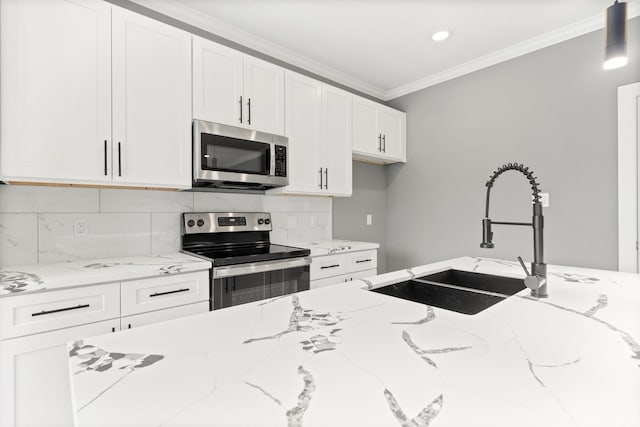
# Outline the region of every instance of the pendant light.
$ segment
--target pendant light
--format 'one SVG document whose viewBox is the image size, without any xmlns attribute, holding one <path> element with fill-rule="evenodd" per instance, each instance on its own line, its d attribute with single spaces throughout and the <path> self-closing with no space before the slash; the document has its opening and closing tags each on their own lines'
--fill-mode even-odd
<svg viewBox="0 0 640 427">
<path fill-rule="evenodd" d="M 626 24 L 627 18 L 627 2 L 619 2 L 616 0 L 614 4 L 608 7 L 606 13 L 606 26 L 605 30 L 606 34 L 605 59 L 603 66 L 605 70 L 615 69 L 626 65 L 628 61 L 626 50 L 627 38 Z"/>
</svg>

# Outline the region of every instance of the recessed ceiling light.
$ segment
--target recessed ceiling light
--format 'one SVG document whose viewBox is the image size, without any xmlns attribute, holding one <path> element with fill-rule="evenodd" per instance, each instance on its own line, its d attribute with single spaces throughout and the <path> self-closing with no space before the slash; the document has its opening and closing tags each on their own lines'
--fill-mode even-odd
<svg viewBox="0 0 640 427">
<path fill-rule="evenodd" d="M 432 39 L 435 41 L 441 41 L 445 40 L 450 36 L 450 32 L 446 30 L 442 30 L 442 31 L 435 32 L 432 36 Z"/>
</svg>

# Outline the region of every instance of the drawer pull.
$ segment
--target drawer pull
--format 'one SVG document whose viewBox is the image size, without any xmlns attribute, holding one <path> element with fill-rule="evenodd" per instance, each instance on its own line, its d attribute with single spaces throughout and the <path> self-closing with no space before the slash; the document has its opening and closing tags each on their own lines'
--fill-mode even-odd
<svg viewBox="0 0 640 427">
<path fill-rule="evenodd" d="M 362 260 L 358 260 L 354 261 L 357 263 L 361 263 L 370 262 L 373 260 L 371 259 L 366 259 Z"/>
<path fill-rule="evenodd" d="M 90 304 L 82 304 L 77 306 L 71 307 L 62 308 L 58 309 L 43 311 L 36 313 L 31 313 L 32 317 L 33 317 L 50 314 L 67 311 L 79 309 L 86 308 L 90 307 Z"/>
<path fill-rule="evenodd" d="M 163 292 L 155 293 L 150 295 L 150 297 L 154 297 L 171 294 L 176 293 L 185 292 L 190 290 L 190 288 L 184 288 L 180 289 Z"/>
<path fill-rule="evenodd" d="M 339 264 L 332 264 L 334 265 L 325 266 L 321 266 L 320 269 L 325 269 L 338 267 L 341 265 Z"/>
</svg>

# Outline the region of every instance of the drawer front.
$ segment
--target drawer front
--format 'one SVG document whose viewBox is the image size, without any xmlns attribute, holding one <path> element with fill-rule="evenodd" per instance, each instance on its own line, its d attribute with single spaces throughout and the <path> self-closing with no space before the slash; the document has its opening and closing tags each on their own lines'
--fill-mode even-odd
<svg viewBox="0 0 640 427">
<path fill-rule="evenodd" d="M 377 269 L 377 250 L 369 250 L 363 251 L 349 253 L 345 254 L 347 259 L 347 272 L 352 273 L 350 272 L 365 271 L 363 270 Z"/>
<path fill-rule="evenodd" d="M 328 286 L 339 284 L 344 284 L 347 279 L 347 275 L 341 275 L 337 276 L 310 281 L 310 289 L 316 289 Z"/>
<path fill-rule="evenodd" d="M 121 311 L 123 316 L 136 314 L 209 300 L 209 271 L 198 272 L 166 276 L 162 276 L 146 279 L 122 282 L 121 287 L 122 302 Z"/>
<path fill-rule="evenodd" d="M 122 330 L 134 328 L 164 321 L 171 320 L 196 314 L 205 313 L 209 311 L 209 302 L 207 301 L 181 306 L 135 315 L 123 317 L 120 320 L 120 326 Z"/>
<path fill-rule="evenodd" d="M 0 299 L 0 339 L 10 338 L 86 324 L 120 317 L 120 286 L 117 282 L 112 284 L 99 285 L 10 297 Z"/>
<path fill-rule="evenodd" d="M 346 272 L 345 256 L 341 254 L 342 255 L 335 255 L 315 257 L 312 260 L 310 271 L 310 280 L 314 280 L 345 274 Z"/>
</svg>

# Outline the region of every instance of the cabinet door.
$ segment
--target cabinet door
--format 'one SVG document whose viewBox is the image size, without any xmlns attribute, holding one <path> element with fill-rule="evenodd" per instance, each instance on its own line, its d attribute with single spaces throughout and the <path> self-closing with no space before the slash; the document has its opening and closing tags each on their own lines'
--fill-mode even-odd
<svg viewBox="0 0 640 427">
<path fill-rule="evenodd" d="M 59 330 L 0 342 L 0 426 L 70 426 L 74 424 L 71 393 L 71 386 L 68 365 L 67 342 L 86 337 L 113 332 L 119 329 L 119 319 L 115 319 L 87 325 Z"/>
<path fill-rule="evenodd" d="M 120 324 L 122 330 L 134 328 L 160 322 L 179 318 L 201 313 L 205 313 L 209 311 L 209 301 L 205 301 L 203 302 L 165 309 L 137 315 L 121 317 Z"/>
<path fill-rule="evenodd" d="M 246 119 L 244 126 L 251 129 L 274 134 L 283 135 L 285 126 L 284 115 L 285 110 L 284 101 L 284 69 L 273 64 L 245 55 L 244 60 L 244 105 L 245 109 L 243 114 Z"/>
<path fill-rule="evenodd" d="M 0 4 L 0 106 L 1 114 L 0 141 L 0 176 L 6 180 L 45 182 L 107 181 L 111 179 L 109 154 L 111 142 L 111 113 L 110 4 L 96 0 L 69 0 L 23 1 L 3 0 Z"/>
<path fill-rule="evenodd" d="M 352 94 L 328 85 L 323 84 L 323 135 L 325 179 L 326 187 L 331 196 L 350 196 L 352 192 Z"/>
<path fill-rule="evenodd" d="M 113 11 L 113 97 L 114 181 L 125 184 L 180 188 L 190 188 L 191 179 L 191 39 L 188 33 L 165 24 L 114 6 Z"/>
<path fill-rule="evenodd" d="M 405 142 L 404 144 L 405 114 L 402 112 L 381 106 L 378 108 L 378 120 L 380 132 L 382 133 L 382 155 L 387 158 L 405 161 Z"/>
<path fill-rule="evenodd" d="M 241 127 L 247 119 L 242 116 L 243 94 L 243 53 L 202 38 L 193 36 L 193 118 L 207 121 Z"/>
<path fill-rule="evenodd" d="M 377 118 L 377 104 L 364 98 L 357 96 L 353 96 L 353 149 L 354 153 L 358 152 L 366 154 L 372 154 L 379 155 L 381 152 L 381 132 L 379 132 L 376 120 Z"/>
<path fill-rule="evenodd" d="M 289 185 L 283 190 L 288 193 L 323 194 L 327 191 L 320 187 L 320 173 L 322 153 L 322 131 L 321 127 L 322 113 L 322 84 L 318 81 L 296 73 L 287 71 L 286 76 L 286 132 L 289 142 L 288 152 L 289 166 Z"/>
</svg>

